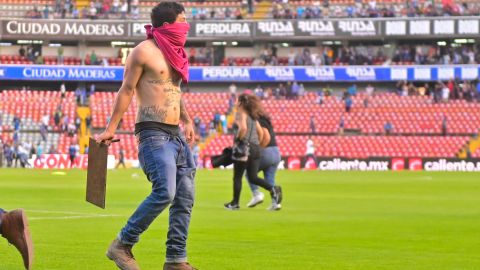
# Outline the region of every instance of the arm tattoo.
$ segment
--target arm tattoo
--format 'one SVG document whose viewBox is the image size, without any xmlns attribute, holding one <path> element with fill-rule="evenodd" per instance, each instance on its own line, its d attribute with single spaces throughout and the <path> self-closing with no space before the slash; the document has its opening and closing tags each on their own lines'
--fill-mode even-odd
<svg viewBox="0 0 480 270">
<path fill-rule="evenodd" d="M 186 124 L 187 124 L 191 122 L 191 120 L 188 113 L 186 109 L 185 103 L 184 103 L 183 99 L 180 99 L 180 119 Z"/>
<path fill-rule="evenodd" d="M 138 114 L 139 116 L 139 120 L 143 122 L 144 121 L 146 121 L 165 122 L 167 114 L 167 110 L 162 108 L 161 107 L 157 105 L 152 105 L 154 106 L 144 106 L 140 107 Z"/>
</svg>

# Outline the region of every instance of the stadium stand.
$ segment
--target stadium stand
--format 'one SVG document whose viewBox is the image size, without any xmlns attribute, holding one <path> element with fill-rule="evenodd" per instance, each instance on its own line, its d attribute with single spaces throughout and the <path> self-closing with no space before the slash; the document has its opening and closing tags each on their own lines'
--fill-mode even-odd
<svg viewBox="0 0 480 270">
<path fill-rule="evenodd" d="M 200 118 L 202 122 L 209 123 L 212 119 L 215 112 L 224 113 L 228 111 L 228 101 L 229 95 L 226 93 L 184 93 L 183 98 L 189 109 L 189 112 L 192 118 L 196 116 Z M 92 126 L 95 128 L 101 128 L 106 126 L 107 119 L 110 115 L 114 100 L 115 93 L 109 92 L 100 92 L 94 94 L 91 98 L 91 105 L 93 122 Z M 134 127 L 137 108 L 135 98 L 128 111 L 125 113 L 121 129 L 132 130 Z"/>
<path fill-rule="evenodd" d="M 58 128 L 54 126 L 54 120 L 53 115 L 59 104 L 63 113 L 73 120 L 75 115 L 75 104 L 73 92 L 67 92 L 65 99 L 62 100 L 61 95 L 59 91 L 42 91 L 20 90 L 7 90 L 0 92 L 0 111 L 3 116 L 3 131 L 13 131 L 12 122 L 15 115 L 22 119 L 22 123 L 21 130 L 38 131 L 41 121 L 41 117 L 48 114 L 51 118 L 49 123 L 53 130 L 58 130 Z"/>
<path fill-rule="evenodd" d="M 459 149 L 465 144 L 469 137 L 465 136 L 446 137 L 428 136 L 314 136 L 313 140 L 316 146 L 317 155 L 321 157 L 367 158 L 370 157 L 455 157 Z M 287 156 L 305 156 L 307 136 L 278 136 L 277 139 L 282 155 Z M 225 147 L 231 146 L 234 137 L 227 135 L 223 135 L 215 138 L 202 153 L 205 156 L 219 155 Z"/>
</svg>

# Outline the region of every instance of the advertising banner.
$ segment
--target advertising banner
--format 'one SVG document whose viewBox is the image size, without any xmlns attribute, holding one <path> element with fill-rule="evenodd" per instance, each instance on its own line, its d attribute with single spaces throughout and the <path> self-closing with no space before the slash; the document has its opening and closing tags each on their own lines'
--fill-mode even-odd
<svg viewBox="0 0 480 270">
<path fill-rule="evenodd" d="M 110 21 L 74 20 L 39 20 L 19 19 L 1 20 L 1 28 L 2 38 L 17 39 L 29 39 L 29 38 L 53 40 L 82 40 L 86 39 L 95 40 L 108 40 L 108 41 L 120 39 L 122 40 L 129 37 L 128 28 L 128 23 L 120 21 Z"/>
<path fill-rule="evenodd" d="M 37 169 L 67 169 L 71 168 L 88 169 L 88 155 L 80 155 L 76 157 L 72 165 L 70 161 L 69 155 L 63 154 L 46 154 L 41 156 L 41 158 L 36 158 L 36 154 L 29 160 L 30 168 Z M 107 169 L 113 169 L 115 165 L 115 158 L 113 155 L 109 155 L 107 159 Z"/>
<path fill-rule="evenodd" d="M 0 80 L 37 80 L 39 81 L 44 80 L 48 81 L 52 80 L 59 81 L 122 81 L 124 68 L 122 67 L 111 67 L 89 66 L 60 66 L 38 65 L 0 65 Z"/>
<path fill-rule="evenodd" d="M 349 18 L 337 19 L 281 20 L 268 20 L 256 21 L 242 20 L 206 21 L 190 21 L 189 40 L 247 40 L 264 39 L 286 41 L 296 39 L 309 40 L 329 40 L 395 38 L 427 38 L 450 37 L 465 37 L 476 38 L 480 33 L 480 17 L 427 17 L 423 18 L 382 18 L 354 19 Z M 2 19 L 0 23 L 0 39 L 31 39 L 54 40 L 102 40 L 106 41 L 121 40 L 142 41 L 145 37 L 144 25 L 149 24 L 149 21 L 92 20 L 62 20 Z"/>
<path fill-rule="evenodd" d="M 455 79 L 466 80 L 476 79 L 480 72 L 479 65 L 454 65 L 450 66 L 393 66 L 389 67 L 369 66 L 353 66 L 339 67 L 333 66 L 311 67 L 221 67 L 190 67 L 190 82 L 240 82 L 244 81 L 255 82 L 274 82 L 297 81 L 304 82 L 333 81 L 337 82 L 380 81 L 397 81 L 401 80 L 416 81 L 431 81 Z M 24 65 L 0 65 L 0 80 L 52 80 L 75 81 L 105 81 L 120 82 L 123 78 L 123 67 L 77 66 Z"/>
</svg>

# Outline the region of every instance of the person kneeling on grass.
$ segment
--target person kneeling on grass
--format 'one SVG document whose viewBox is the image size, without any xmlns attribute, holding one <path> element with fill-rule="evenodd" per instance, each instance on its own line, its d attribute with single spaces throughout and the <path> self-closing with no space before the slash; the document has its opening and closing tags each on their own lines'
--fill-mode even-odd
<svg viewBox="0 0 480 270">
<path fill-rule="evenodd" d="M 22 209 L 14 210 L 10 212 L 7 212 L 0 208 L 0 235 L 5 238 L 6 238 L 9 243 L 16 247 L 22 256 L 25 268 L 27 270 L 31 269 L 33 258 L 33 246 L 29 231 L 27 219 L 25 214 Z"/>
</svg>

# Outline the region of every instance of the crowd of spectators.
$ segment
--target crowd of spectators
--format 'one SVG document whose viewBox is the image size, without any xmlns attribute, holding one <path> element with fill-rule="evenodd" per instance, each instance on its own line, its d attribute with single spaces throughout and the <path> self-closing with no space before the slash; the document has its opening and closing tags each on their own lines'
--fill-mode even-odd
<svg viewBox="0 0 480 270">
<path fill-rule="evenodd" d="M 269 44 L 251 61 L 251 66 L 303 66 L 358 65 L 377 65 L 400 64 L 437 65 L 460 64 L 476 64 L 480 63 L 480 46 L 465 44 L 461 46 L 454 44 L 456 46 L 420 45 L 400 45 L 388 53 L 383 46 L 364 45 L 350 46 L 321 46 L 314 48 L 291 48 L 288 54 L 278 54 L 278 47 L 274 44 Z M 230 66 L 242 65 L 244 63 L 239 63 L 233 58 L 226 58 L 225 65 Z"/>
<path fill-rule="evenodd" d="M 82 9 L 78 9 L 73 0 L 56 0 L 53 6 L 46 5 L 42 7 L 35 4 L 32 9 L 28 11 L 25 16 L 28 18 L 47 19 L 63 19 L 67 18 L 80 19 L 107 19 L 111 18 L 120 19 L 125 19 L 129 18 L 134 19 L 139 19 L 140 13 L 139 0 L 133 0 L 129 1 L 123 0 L 101 0 L 91 1 L 88 7 L 83 7 Z"/>
<path fill-rule="evenodd" d="M 430 1 L 407 1 L 404 3 L 390 4 L 380 2 L 382 1 L 370 0 L 367 2 L 360 0 L 356 0 L 354 4 L 348 5 L 331 5 L 328 0 L 318 1 L 312 1 L 312 5 L 299 5 L 289 4 L 289 0 L 275 0 L 276 4 L 272 10 L 271 17 L 277 19 L 307 19 L 330 18 L 364 18 L 387 17 L 411 17 L 444 16 L 474 16 L 480 14 L 480 3 L 456 3 L 453 1 L 443 1 L 443 4 L 434 4 Z"/>
<path fill-rule="evenodd" d="M 243 19 L 241 8 L 222 7 L 215 7 L 207 8 L 199 6 L 200 7 L 193 7 L 186 10 L 190 12 L 189 13 L 191 19 L 196 20 L 239 20 Z"/>
<path fill-rule="evenodd" d="M 396 92 L 401 96 L 413 96 L 411 95 L 427 96 L 431 97 L 431 101 L 435 103 L 445 103 L 451 100 L 465 100 L 471 102 L 477 101 L 480 102 L 480 81 L 462 81 L 453 79 L 448 81 L 439 81 L 431 84 L 427 83 L 419 85 L 405 81 L 401 81 L 397 83 Z"/>
<path fill-rule="evenodd" d="M 202 48 L 197 48 L 191 47 L 188 49 L 189 63 L 192 64 L 206 64 L 211 65 L 213 60 L 213 49 L 212 47 Z"/>
<path fill-rule="evenodd" d="M 454 47 L 440 46 L 428 46 L 420 45 L 416 46 L 404 45 L 405 46 L 400 46 L 396 49 L 392 58 L 392 62 L 413 62 L 417 64 L 476 64 L 480 62 L 480 51 L 478 45 L 466 45 Z"/>
</svg>

